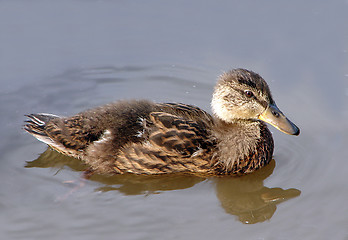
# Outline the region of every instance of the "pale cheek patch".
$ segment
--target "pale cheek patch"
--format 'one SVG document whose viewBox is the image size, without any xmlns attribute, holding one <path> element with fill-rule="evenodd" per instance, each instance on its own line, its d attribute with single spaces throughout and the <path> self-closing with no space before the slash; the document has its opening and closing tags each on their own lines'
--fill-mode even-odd
<svg viewBox="0 0 348 240">
<path fill-rule="evenodd" d="M 232 122 L 233 120 L 233 119 L 237 117 L 235 113 L 231 107 L 229 102 L 228 102 L 223 98 L 214 94 L 213 97 L 211 104 L 213 113 L 218 117 L 223 120 L 227 122 Z"/>
</svg>

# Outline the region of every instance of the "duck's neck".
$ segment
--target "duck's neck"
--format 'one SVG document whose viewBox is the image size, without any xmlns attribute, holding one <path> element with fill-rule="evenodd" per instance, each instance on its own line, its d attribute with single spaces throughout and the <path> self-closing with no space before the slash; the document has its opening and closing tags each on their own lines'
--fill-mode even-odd
<svg viewBox="0 0 348 240">
<path fill-rule="evenodd" d="M 259 121 L 243 120 L 236 120 L 230 123 L 224 121 L 216 118 L 215 125 L 215 129 L 214 134 L 216 139 L 218 151 L 217 156 L 217 162 L 223 169 L 223 171 L 230 172 L 246 172 L 249 170 L 244 168 L 248 168 L 250 161 L 253 161 L 253 165 L 258 168 L 256 165 L 262 164 L 263 159 L 268 162 L 272 159 L 265 152 L 266 149 L 271 150 L 271 156 L 273 152 L 273 142 L 271 134 L 264 123 Z M 267 145 L 271 145 L 271 149 L 269 149 Z"/>
</svg>

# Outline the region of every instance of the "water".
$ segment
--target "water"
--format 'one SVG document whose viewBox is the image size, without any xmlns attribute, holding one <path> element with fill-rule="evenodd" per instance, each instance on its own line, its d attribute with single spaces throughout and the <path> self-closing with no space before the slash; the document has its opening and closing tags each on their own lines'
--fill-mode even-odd
<svg viewBox="0 0 348 240">
<path fill-rule="evenodd" d="M 1 125 L 0 152 L 0 180 L 2 184 L 0 195 L 0 234 L 2 239 L 208 239 L 348 239 L 348 190 L 346 177 L 348 152 L 346 146 L 348 141 L 347 108 L 348 91 L 347 40 L 348 3 L 344 1 L 319 2 L 315 1 L 270 2 L 250 1 L 237 2 L 229 1 L 75 1 L 0 1 L 0 64 L 1 80 L 0 99 Z M 258 72 L 268 81 L 278 106 L 302 130 L 299 137 L 285 135 L 271 127 L 276 145 L 273 162 L 266 168 L 254 174 L 240 178 L 203 178 L 183 176 L 148 177 L 118 176 L 110 178 L 95 176 L 90 180 L 83 181 L 81 177 L 83 165 L 76 160 L 64 157 L 50 150 L 21 129 L 25 113 L 48 112 L 60 115 L 70 115 L 95 106 L 120 99 L 143 98 L 161 102 L 185 102 L 210 110 L 210 97 L 216 78 L 222 71 L 236 67 L 244 67 Z"/>
</svg>

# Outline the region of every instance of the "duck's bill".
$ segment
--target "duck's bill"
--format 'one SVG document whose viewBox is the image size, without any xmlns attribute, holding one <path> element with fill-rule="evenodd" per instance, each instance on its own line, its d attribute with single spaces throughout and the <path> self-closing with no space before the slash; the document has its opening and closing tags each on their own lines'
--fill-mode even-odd
<svg viewBox="0 0 348 240">
<path fill-rule="evenodd" d="M 268 106 L 266 110 L 260 115 L 259 114 L 259 119 L 270 124 L 279 130 L 287 134 L 294 135 L 299 135 L 300 131 L 298 127 L 288 119 L 286 117 L 278 108 L 275 104 L 273 104 Z"/>
</svg>

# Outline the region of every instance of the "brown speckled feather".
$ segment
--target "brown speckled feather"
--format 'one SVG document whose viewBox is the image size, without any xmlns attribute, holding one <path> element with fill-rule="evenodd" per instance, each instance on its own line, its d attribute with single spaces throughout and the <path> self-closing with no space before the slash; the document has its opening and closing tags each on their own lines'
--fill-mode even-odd
<svg viewBox="0 0 348 240">
<path fill-rule="evenodd" d="M 181 154 L 183 156 L 190 156 L 200 149 L 208 149 L 213 146 L 209 139 L 209 135 L 206 124 L 200 121 L 186 120 L 181 117 L 176 116 L 168 113 L 160 112 L 155 112 L 150 114 L 150 120 L 154 126 L 149 129 L 151 133 L 149 137 L 149 142 L 153 145 L 159 147 L 164 147 L 168 151 L 174 151 Z"/>
<path fill-rule="evenodd" d="M 115 166 L 116 170 L 130 172 L 139 174 L 144 173 L 158 174 L 161 173 L 187 172 L 208 172 L 210 165 L 209 157 L 211 150 L 214 146 L 213 142 L 209 139 L 210 135 L 207 132 L 204 122 L 197 122 L 190 120 L 186 120 L 180 117 L 164 112 L 154 112 L 150 114 L 150 120 L 141 124 L 145 125 L 144 133 L 146 141 L 139 144 L 131 144 L 121 149 L 120 154 L 115 162 Z M 186 105 L 187 109 L 190 106 Z"/>
</svg>

